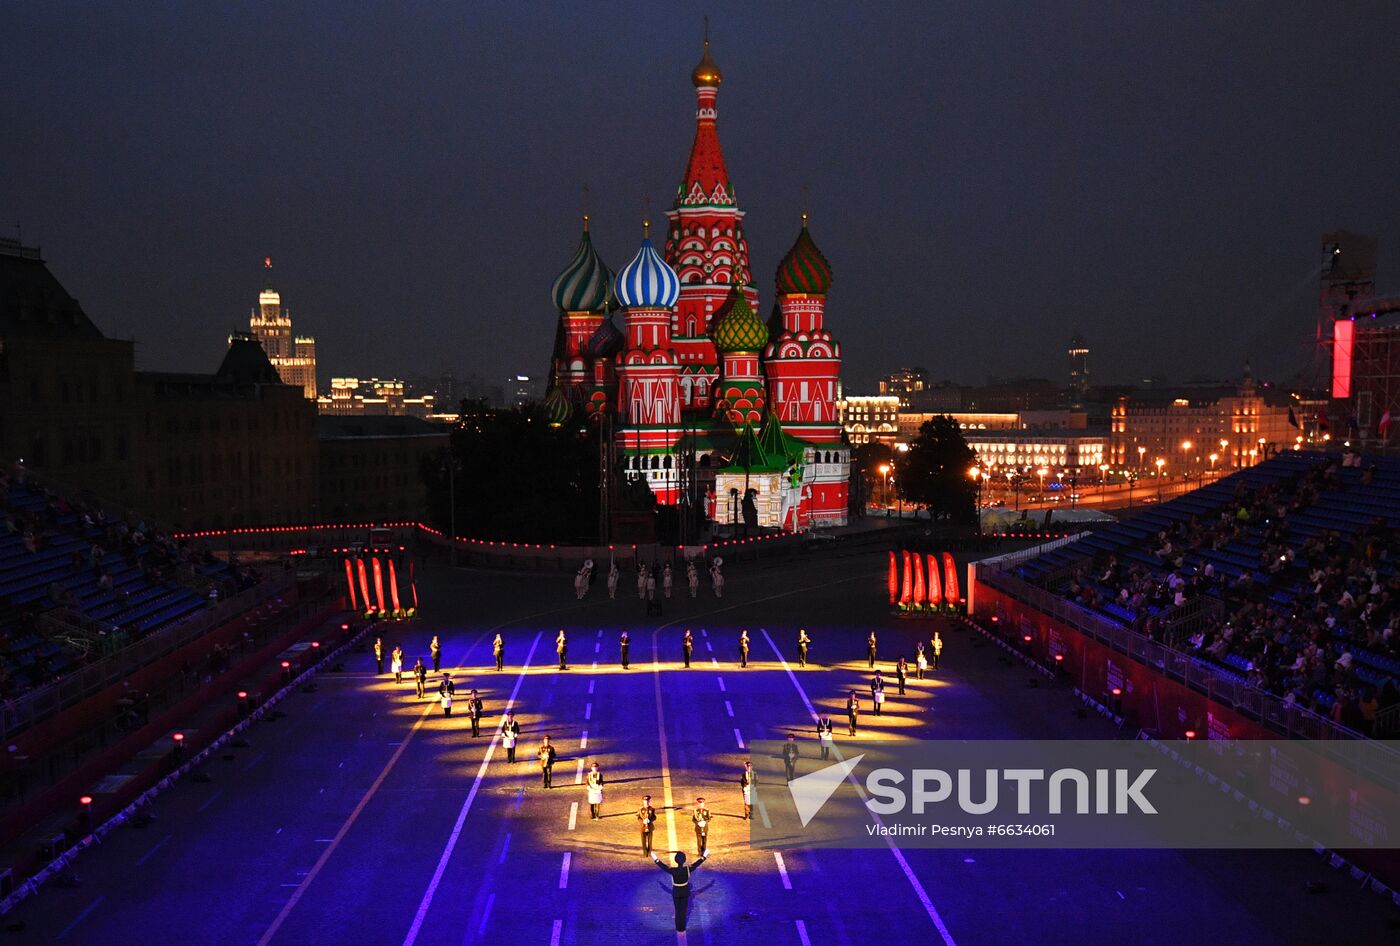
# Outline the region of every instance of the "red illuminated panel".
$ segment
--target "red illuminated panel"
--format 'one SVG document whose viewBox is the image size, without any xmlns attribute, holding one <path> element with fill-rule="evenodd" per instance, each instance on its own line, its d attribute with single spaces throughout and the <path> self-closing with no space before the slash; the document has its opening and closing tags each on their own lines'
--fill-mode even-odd
<svg viewBox="0 0 1400 946">
<path fill-rule="evenodd" d="M 1332 397 L 1338 399 L 1351 397 L 1352 366 L 1354 337 L 1354 323 L 1349 320 L 1337 320 L 1334 324 L 1332 370 Z"/>
<path fill-rule="evenodd" d="M 939 575 L 938 556 L 934 553 L 928 553 L 926 558 L 928 581 L 927 598 L 929 605 L 936 607 L 943 603 L 942 589 Z"/>
<path fill-rule="evenodd" d="M 898 598 L 898 572 L 895 551 L 888 551 L 888 574 L 887 579 L 889 602 L 891 606 L 896 605 Z"/>
<path fill-rule="evenodd" d="M 925 599 L 925 593 L 924 574 L 922 565 L 923 559 L 919 553 L 913 553 L 912 560 L 914 577 L 913 582 L 913 603 L 917 606 L 923 606 Z"/>
</svg>

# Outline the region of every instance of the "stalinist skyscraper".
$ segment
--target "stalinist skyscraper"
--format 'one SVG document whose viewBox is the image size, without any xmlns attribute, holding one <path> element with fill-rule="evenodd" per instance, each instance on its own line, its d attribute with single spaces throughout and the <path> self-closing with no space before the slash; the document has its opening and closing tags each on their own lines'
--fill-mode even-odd
<svg viewBox="0 0 1400 946">
<path fill-rule="evenodd" d="M 264 259 L 265 287 L 259 295 L 258 306 L 252 312 L 250 318 L 250 331 L 260 342 L 269 359 L 285 384 L 302 386 L 306 398 L 314 401 L 317 395 L 315 340 L 312 336 L 293 336 L 289 310 L 283 307 L 280 294 L 271 284 L 271 257 Z"/>
</svg>

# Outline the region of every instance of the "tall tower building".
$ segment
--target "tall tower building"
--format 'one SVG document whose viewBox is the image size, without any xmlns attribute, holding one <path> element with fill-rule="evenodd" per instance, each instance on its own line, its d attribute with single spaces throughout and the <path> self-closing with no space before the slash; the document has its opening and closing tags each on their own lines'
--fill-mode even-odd
<svg viewBox="0 0 1400 946">
<path fill-rule="evenodd" d="M 751 308 L 757 310 L 759 301 L 749 266 L 748 246 L 743 229 L 744 212 L 739 209 L 717 133 L 717 98 L 723 75 L 712 59 L 707 37 L 701 60 L 691 73 L 697 101 L 695 134 L 684 175 L 677 189 L 675 205 L 667 212 L 668 230 L 664 247 L 665 259 L 681 280 L 674 325 L 674 350 L 681 369 L 680 386 L 683 409 L 707 420 L 713 408 L 712 393 L 719 374 L 719 358 L 712 339 L 717 313 L 736 281 L 740 284 Z"/>
<path fill-rule="evenodd" d="M 1087 394 L 1089 383 L 1089 372 L 1088 361 L 1089 351 L 1088 342 L 1077 332 L 1070 341 L 1068 348 L 1068 354 L 1070 361 L 1070 387 L 1076 405 L 1082 404 Z"/>
<path fill-rule="evenodd" d="M 265 287 L 259 295 L 258 306 L 250 314 L 250 331 L 259 341 L 284 384 L 302 386 L 306 398 L 314 401 L 317 397 L 315 337 L 293 335 L 290 311 L 282 305 L 280 293 L 272 286 L 271 275 L 272 262 L 270 257 L 264 257 Z"/>
<path fill-rule="evenodd" d="M 552 299 L 561 315 L 550 379 L 551 393 L 558 388 L 572 405 L 580 405 L 584 401 L 592 376 L 585 351 L 586 345 L 603 323 L 610 295 L 613 275 L 598 255 L 592 243 L 589 227 L 589 216 L 585 215 L 580 243 L 569 263 L 556 279 L 552 288 Z"/>
</svg>

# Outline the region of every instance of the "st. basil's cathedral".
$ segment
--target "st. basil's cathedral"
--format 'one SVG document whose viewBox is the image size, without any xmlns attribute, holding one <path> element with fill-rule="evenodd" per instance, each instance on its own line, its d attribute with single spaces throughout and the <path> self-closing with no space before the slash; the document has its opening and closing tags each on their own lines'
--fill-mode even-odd
<svg viewBox="0 0 1400 946">
<path fill-rule="evenodd" d="M 660 504 L 676 504 L 687 494 L 717 523 L 738 522 L 743 496 L 752 496 L 759 525 L 796 531 L 848 522 L 850 451 L 838 419 L 840 347 L 825 326 L 825 302 L 832 270 L 808 231 L 805 212 L 799 235 L 776 269 L 776 304 L 767 322 L 758 317 L 759 295 L 752 278 L 743 219 L 718 138 L 716 102 L 723 75 L 712 59 L 707 38 L 702 58 L 691 74 L 697 97 L 696 130 L 686 169 L 668 217 L 662 252 L 653 246 L 647 223 L 637 255 L 614 275 L 594 248 L 586 215 L 578 250 L 553 284 L 553 302 L 560 312 L 545 406 L 551 423 L 562 425 L 580 412 L 612 434 L 617 466 L 629 480 L 645 480 Z M 613 322 L 620 309 L 623 329 Z"/>
</svg>

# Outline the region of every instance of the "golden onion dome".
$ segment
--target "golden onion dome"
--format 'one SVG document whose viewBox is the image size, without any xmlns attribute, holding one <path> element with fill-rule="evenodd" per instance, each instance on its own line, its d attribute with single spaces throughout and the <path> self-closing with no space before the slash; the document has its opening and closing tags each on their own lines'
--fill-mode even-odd
<svg viewBox="0 0 1400 946">
<path fill-rule="evenodd" d="M 692 72 L 692 81 L 695 87 L 709 86 L 718 87 L 722 81 L 722 74 L 712 59 L 709 50 L 710 44 L 708 38 L 704 42 L 704 49 L 702 58 Z"/>
</svg>

